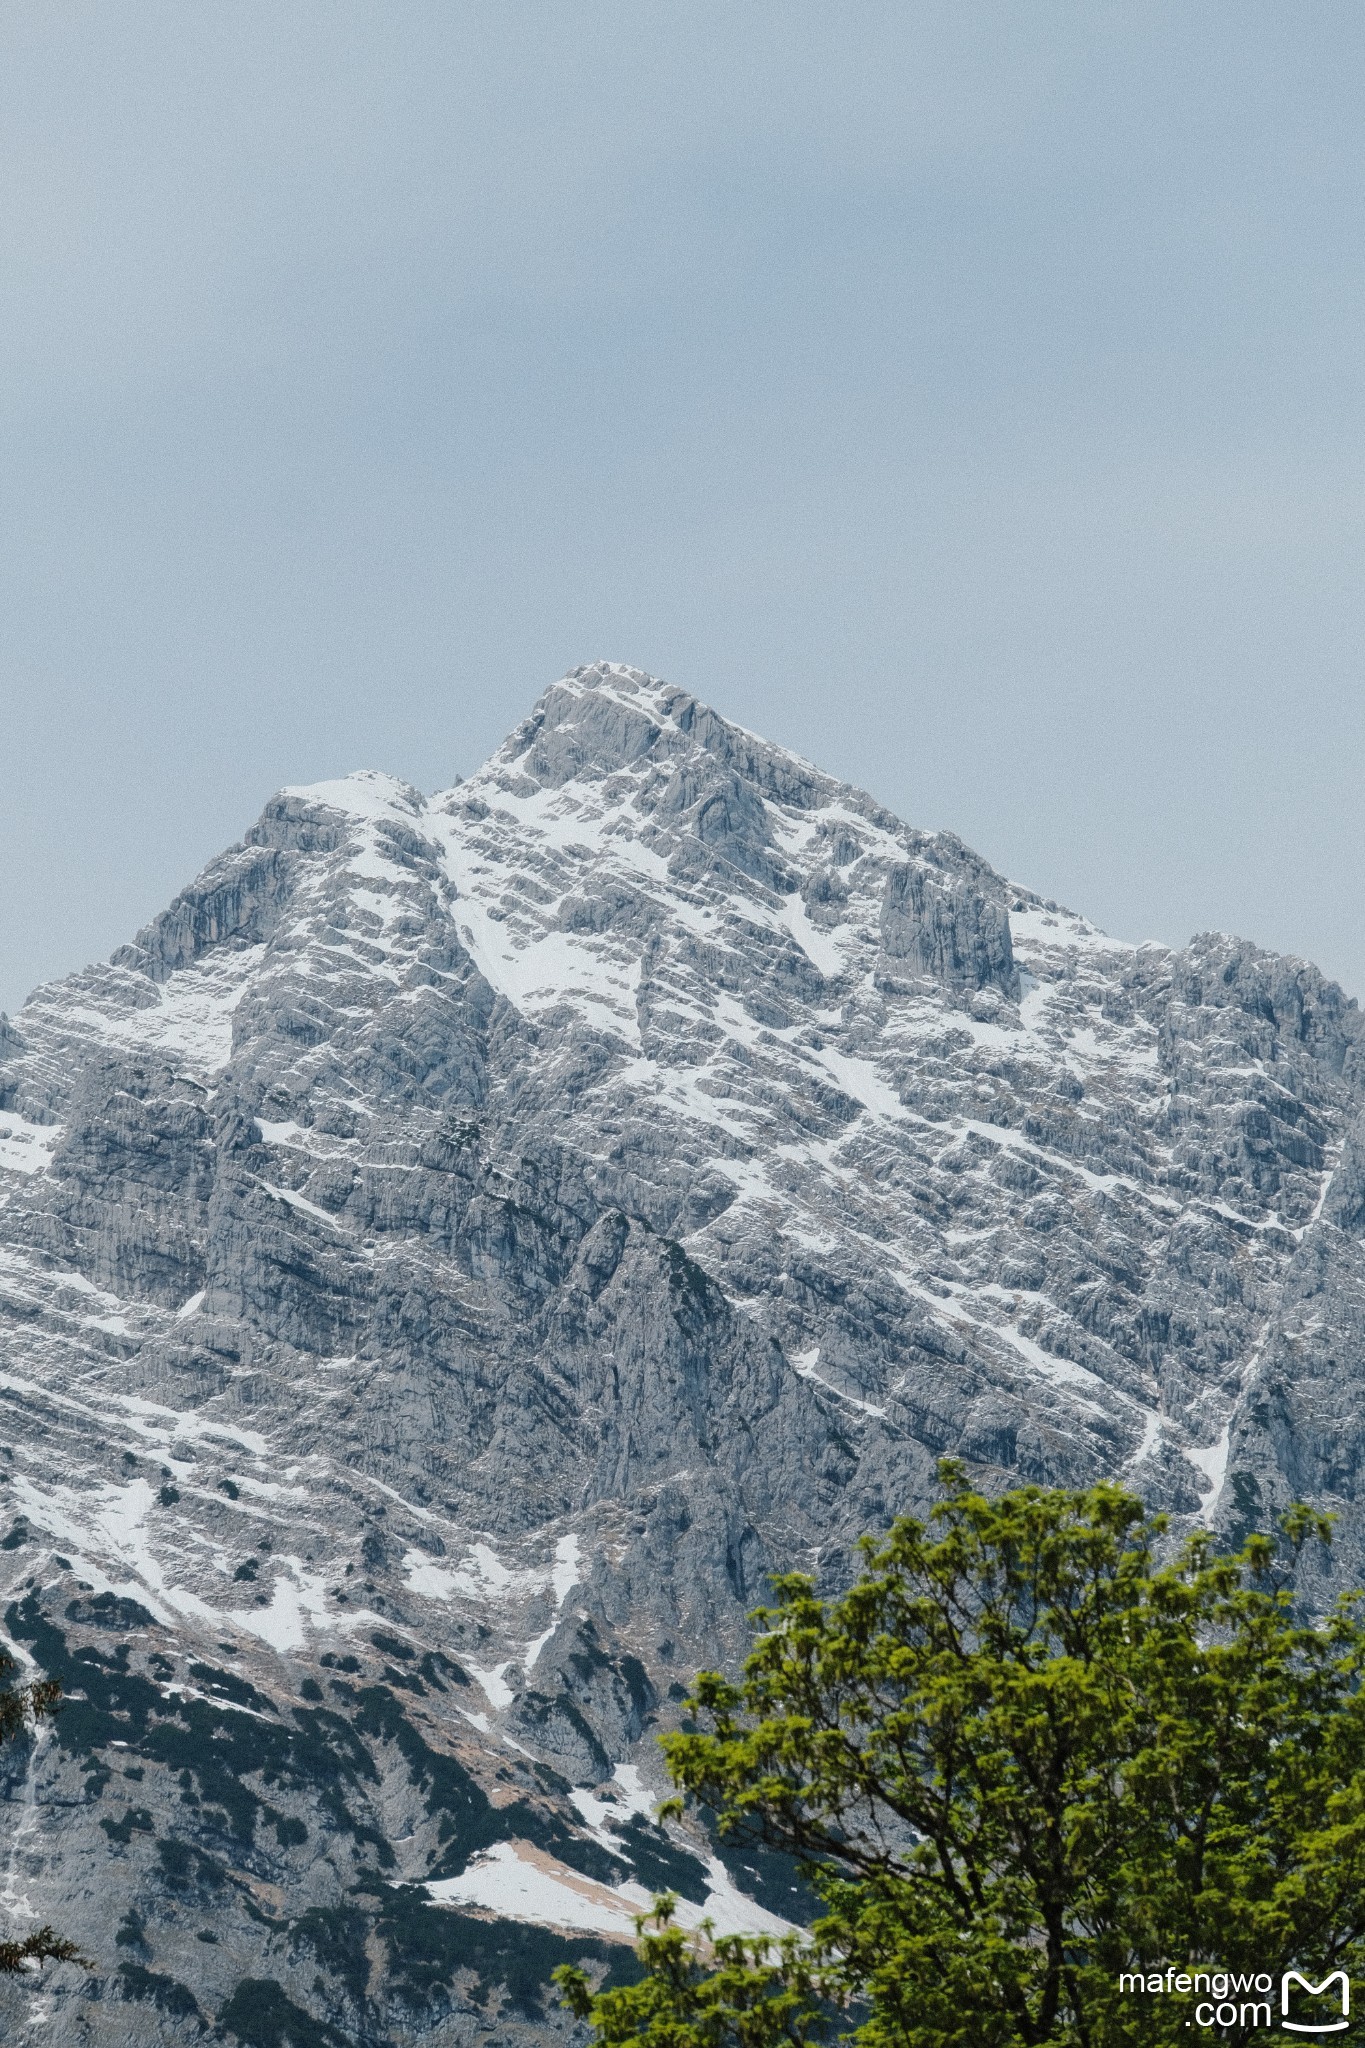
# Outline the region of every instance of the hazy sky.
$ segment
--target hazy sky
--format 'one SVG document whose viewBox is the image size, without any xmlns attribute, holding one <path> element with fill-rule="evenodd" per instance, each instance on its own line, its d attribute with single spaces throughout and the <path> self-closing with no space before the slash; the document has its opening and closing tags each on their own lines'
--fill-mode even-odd
<svg viewBox="0 0 1365 2048">
<path fill-rule="evenodd" d="M 1007 872 L 1133 939 L 1221 926 L 1312 957 L 1365 997 L 1359 790 L 1365 759 L 1365 149 L 1365 12 L 1357 2 L 805 4 L 805 0 L 538 0 L 44 5 L 0 12 L 0 1007 L 121 942 L 254 818 L 271 789 L 369 764 L 433 789 L 472 769 L 565 667 L 602 656 L 643 665 L 870 789 L 917 824 L 951 826 Z"/>
</svg>

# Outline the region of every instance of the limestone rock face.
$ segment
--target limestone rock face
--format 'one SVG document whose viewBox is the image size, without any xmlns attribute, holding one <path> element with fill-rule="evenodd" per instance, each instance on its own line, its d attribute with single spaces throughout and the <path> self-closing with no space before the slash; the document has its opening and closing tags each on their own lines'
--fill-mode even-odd
<svg viewBox="0 0 1365 2048">
<path fill-rule="evenodd" d="M 657 1738 L 698 1666 L 737 1661 L 770 1572 L 795 1564 L 839 1585 L 855 1535 L 930 1504 L 939 1456 L 965 1458 L 986 1486 L 1122 1476 L 1177 1519 L 1237 1534 L 1304 1496 L 1338 1513 L 1333 1557 L 1305 1567 L 1314 1600 L 1365 1575 L 1359 1472 L 1365 1436 L 1365 1107 L 1358 1009 L 1311 967 L 1220 935 L 1135 950 L 1006 880 L 948 834 L 931 836 L 639 671 L 601 665 L 565 677 L 477 776 L 431 798 L 375 773 L 276 796 L 253 828 L 112 961 L 40 990 L 0 1035 L 0 1558 L 8 1639 L 21 1659 L 64 1676 L 69 1700 L 52 1732 L 7 1759 L 3 1903 L 16 1930 L 47 1918 L 78 1938 L 97 1967 L 0 1990 L 0 2028 L 97 2045 L 223 2039 L 416 2044 L 541 2037 L 556 2021 L 547 1972 L 565 1956 L 625 1967 L 633 1911 L 664 1884 L 726 1925 L 771 1925 L 797 1908 L 791 1880 L 653 1819 Z"/>
<path fill-rule="evenodd" d="M 993 986 L 1016 1003 L 1021 992 L 1014 962 L 1003 888 L 998 884 L 988 893 L 975 885 L 975 879 L 949 868 L 946 873 L 936 873 L 934 866 L 922 862 L 893 868 L 887 878 L 879 923 L 884 951 L 890 960 L 912 963 L 909 971 L 930 974 L 951 989 L 982 989 Z"/>
</svg>

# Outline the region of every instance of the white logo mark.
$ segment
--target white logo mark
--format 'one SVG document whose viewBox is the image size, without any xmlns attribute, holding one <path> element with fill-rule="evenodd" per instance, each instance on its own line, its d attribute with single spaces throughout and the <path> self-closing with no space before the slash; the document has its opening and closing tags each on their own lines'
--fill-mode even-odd
<svg viewBox="0 0 1365 2048">
<path fill-rule="evenodd" d="M 1349 2024 L 1350 1996 L 1349 1980 L 1345 1971 L 1332 1972 L 1320 1984 L 1314 1984 L 1298 1972 L 1291 1969 L 1281 1977 L 1281 2015 L 1287 2015 L 1290 2007 L 1290 1987 L 1296 1983 L 1308 1996 L 1322 1996 L 1333 1984 L 1340 1983 L 1342 2018 L 1330 2022 L 1314 2024 L 1294 2022 L 1286 2017 L 1282 2017 L 1282 2027 L 1288 2031 L 1315 2034 L 1344 2030 Z"/>
</svg>

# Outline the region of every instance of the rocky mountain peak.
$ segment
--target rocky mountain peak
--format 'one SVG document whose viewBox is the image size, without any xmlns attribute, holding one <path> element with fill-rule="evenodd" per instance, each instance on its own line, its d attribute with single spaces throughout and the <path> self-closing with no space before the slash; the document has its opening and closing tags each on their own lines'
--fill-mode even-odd
<svg viewBox="0 0 1365 2048">
<path fill-rule="evenodd" d="M 527 720 L 495 755 L 490 767 L 514 766 L 544 785 L 557 787 L 576 775 L 587 779 L 689 765 L 696 771 L 740 777 L 767 793 L 798 803 L 825 780 L 798 757 L 731 724 L 688 693 L 634 668 L 603 662 L 574 670 L 544 694 Z"/>
<path fill-rule="evenodd" d="M 598 663 L 557 682 L 481 771 L 432 797 L 373 772 L 287 791 L 114 959 L 38 991 L 0 1038 L 1 1577 L 16 1651 L 77 1675 L 80 1697 L 13 1788 L 27 1828 L 8 1898 L 105 1955 L 111 1897 L 128 1936 L 96 1999 L 73 1982 L 52 2031 L 122 2048 L 265 1999 L 276 2035 L 468 2045 L 490 1983 L 630 1934 L 632 1912 L 662 1882 L 727 1925 L 778 1925 L 791 1899 L 704 1839 L 655 1827 L 656 1736 L 698 1664 L 737 1659 L 770 1572 L 795 1563 L 839 1584 L 856 1535 L 933 1499 L 937 1458 L 963 1457 L 986 1487 L 1122 1475 L 1153 1503 L 1232 1538 L 1302 1496 L 1338 1513 L 1333 1562 L 1305 1562 L 1307 1599 L 1365 1571 L 1359 1491 L 1365 1314 L 1365 1102 L 1359 1010 L 1311 966 L 1221 935 L 1135 949 L 1000 874 L 948 832 L 932 835 L 642 671 Z M 532 2003 L 499 2011 L 499 2038 L 543 2033 Z"/>
</svg>

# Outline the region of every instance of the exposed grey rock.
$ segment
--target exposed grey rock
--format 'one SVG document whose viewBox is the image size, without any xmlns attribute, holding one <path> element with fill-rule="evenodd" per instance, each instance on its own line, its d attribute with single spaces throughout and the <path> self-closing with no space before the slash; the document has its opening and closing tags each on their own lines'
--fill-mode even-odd
<svg viewBox="0 0 1365 2048">
<path fill-rule="evenodd" d="M 884 951 L 890 960 L 912 963 L 910 971 L 928 972 L 952 989 L 982 990 L 993 986 L 1016 1002 L 1020 991 L 1011 946 L 1009 920 L 1002 886 L 988 895 L 963 874 L 941 873 L 922 863 L 893 867 L 887 878 L 879 923 Z"/>
<path fill-rule="evenodd" d="M 631 1878 L 703 1895 L 710 1845 L 650 1828 L 633 1770 L 661 1790 L 653 1743 L 699 1664 L 737 1660 L 770 1571 L 796 1563 L 840 1584 L 855 1535 L 932 1500 L 937 1457 L 965 1457 L 987 1486 L 1122 1475 L 1176 1518 L 1235 1534 L 1303 1495 L 1340 1517 L 1331 1564 L 1309 1561 L 1312 1598 L 1359 1580 L 1365 1169 L 1360 1013 L 1311 967 L 1221 935 L 1135 950 L 1009 882 L 949 834 L 929 835 L 640 672 L 601 665 L 563 679 L 479 775 L 431 799 L 374 774 L 275 797 L 256 826 L 111 962 L 39 991 L 0 1035 L 0 1477 L 9 1639 L 70 1689 L 57 1729 L 9 1767 L 7 1908 L 69 1927 L 98 1965 L 0 1992 L 12 2032 L 36 1997 L 51 2039 L 116 2044 L 278 2031 L 288 1999 L 332 2040 L 443 2044 L 544 2033 L 545 1972 L 564 1954 L 619 1955 L 631 1912 L 610 1890 Z M 606 1931 L 547 1932 L 577 1911 Z"/>
</svg>

